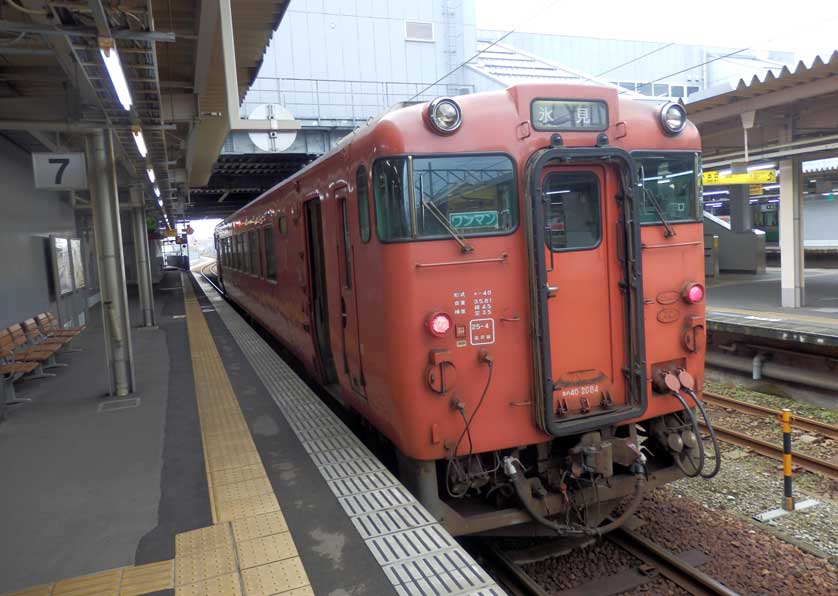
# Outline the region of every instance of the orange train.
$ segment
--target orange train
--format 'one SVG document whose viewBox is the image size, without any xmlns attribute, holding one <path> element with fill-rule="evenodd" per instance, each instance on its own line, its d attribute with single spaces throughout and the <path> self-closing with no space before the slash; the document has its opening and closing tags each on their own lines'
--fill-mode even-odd
<svg viewBox="0 0 838 596">
<path fill-rule="evenodd" d="M 680 104 L 649 105 L 621 97 L 616 89 L 590 86 L 533 84 L 403 107 L 387 113 L 348 136 L 337 147 L 222 222 L 216 230 L 220 280 L 227 295 L 283 344 L 336 400 L 365 419 L 395 449 L 399 477 L 452 533 L 597 535 L 619 526 L 651 487 L 688 475 L 712 476 L 717 470 L 698 435 L 695 407 L 704 415 L 700 401 L 705 337 L 699 135 Z M 601 524 L 624 497 L 632 497 L 621 516 Z"/>
</svg>

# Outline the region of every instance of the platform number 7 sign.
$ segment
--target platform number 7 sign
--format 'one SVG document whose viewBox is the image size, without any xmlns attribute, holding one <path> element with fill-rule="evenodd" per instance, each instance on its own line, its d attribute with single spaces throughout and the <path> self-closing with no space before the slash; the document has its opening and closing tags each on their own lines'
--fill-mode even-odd
<svg viewBox="0 0 838 596">
<path fill-rule="evenodd" d="M 32 153 L 35 187 L 39 189 L 56 190 L 87 190 L 85 154 L 80 152 L 75 153 Z"/>
</svg>

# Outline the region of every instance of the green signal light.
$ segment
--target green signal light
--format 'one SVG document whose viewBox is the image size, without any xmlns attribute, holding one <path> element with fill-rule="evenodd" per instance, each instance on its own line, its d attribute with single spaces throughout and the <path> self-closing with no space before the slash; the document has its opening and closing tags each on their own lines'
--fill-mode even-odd
<svg viewBox="0 0 838 596">
<path fill-rule="evenodd" d="M 835 197 L 835 195 L 834 194 L 831 194 L 827 195 L 827 200 L 830 201 L 834 201 Z"/>
</svg>

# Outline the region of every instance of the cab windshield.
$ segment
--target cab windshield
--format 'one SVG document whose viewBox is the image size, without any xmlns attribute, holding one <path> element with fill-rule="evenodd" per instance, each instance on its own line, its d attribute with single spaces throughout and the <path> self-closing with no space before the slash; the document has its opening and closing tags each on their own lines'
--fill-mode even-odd
<svg viewBox="0 0 838 596">
<path fill-rule="evenodd" d="M 373 165 L 377 230 L 381 240 L 387 242 L 506 234 L 517 227 L 516 185 L 513 161 L 507 155 L 459 155 L 432 157 L 398 157 L 379 159 Z"/>
<path fill-rule="evenodd" d="M 638 176 L 639 185 L 642 190 L 639 197 L 641 224 L 663 224 L 662 218 L 669 223 L 676 223 L 697 221 L 699 214 L 699 198 L 697 174 L 700 170 L 699 154 L 692 152 L 634 152 L 633 156 L 639 169 Z"/>
</svg>

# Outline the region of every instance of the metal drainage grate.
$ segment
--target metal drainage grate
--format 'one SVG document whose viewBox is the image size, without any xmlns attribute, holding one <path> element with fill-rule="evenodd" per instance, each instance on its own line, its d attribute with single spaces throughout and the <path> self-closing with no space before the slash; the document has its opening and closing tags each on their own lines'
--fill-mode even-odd
<svg viewBox="0 0 838 596">
<path fill-rule="evenodd" d="M 134 398 L 130 398 L 102 401 L 97 408 L 97 414 L 106 413 L 135 408 L 139 407 L 141 403 L 141 398 L 136 397 Z"/>
</svg>

